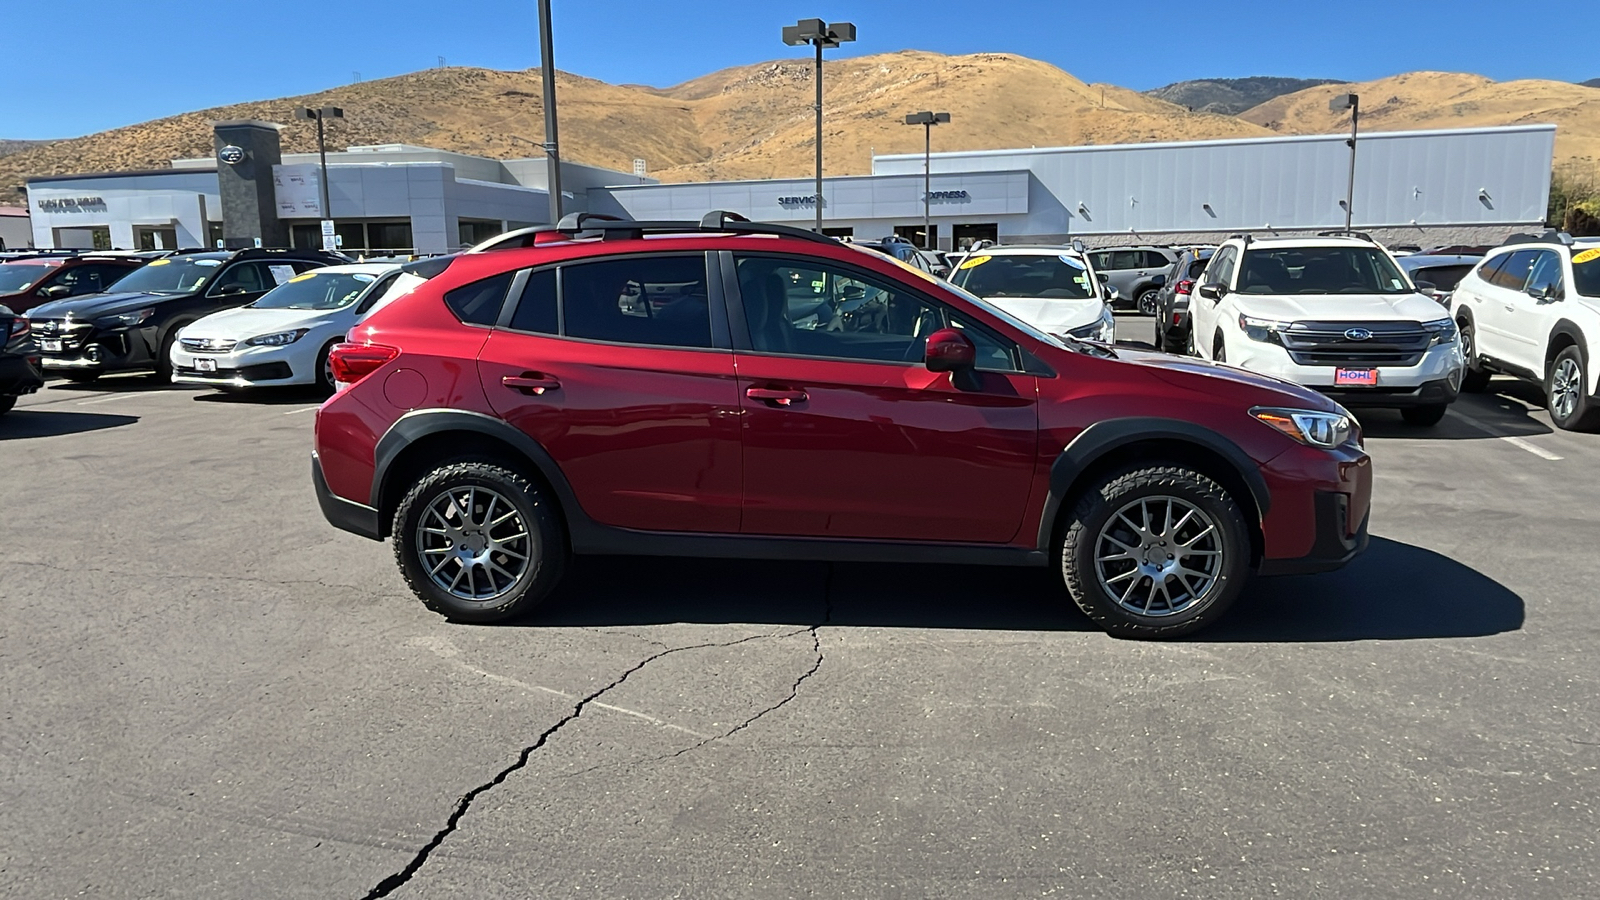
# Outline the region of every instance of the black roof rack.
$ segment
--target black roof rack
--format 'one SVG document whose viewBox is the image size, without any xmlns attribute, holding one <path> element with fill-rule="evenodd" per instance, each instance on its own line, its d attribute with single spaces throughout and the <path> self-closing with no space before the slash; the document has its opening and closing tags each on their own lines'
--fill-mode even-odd
<svg viewBox="0 0 1600 900">
<path fill-rule="evenodd" d="M 1318 236 L 1333 237 L 1351 237 L 1375 243 L 1374 239 L 1368 233 L 1346 229 L 1337 229 L 1328 231 L 1318 232 Z"/>
<path fill-rule="evenodd" d="M 1515 233 L 1509 236 L 1499 247 L 1514 244 L 1537 243 L 1570 245 L 1574 243 L 1573 236 L 1565 232 L 1551 229 L 1539 235 L 1524 233 Z"/>
<path fill-rule="evenodd" d="M 572 238 L 588 232 L 598 232 L 602 240 L 642 239 L 646 234 L 757 234 L 789 237 L 818 243 L 837 244 L 838 240 L 804 229 L 786 225 L 753 222 L 744 216 L 730 211 L 713 210 L 697 221 L 650 221 L 628 220 L 604 214 L 583 212 L 566 214 L 555 226 L 547 225 L 521 229 L 500 235 L 473 248 L 469 252 L 531 247 L 538 243 L 540 236 L 558 234 Z"/>
</svg>

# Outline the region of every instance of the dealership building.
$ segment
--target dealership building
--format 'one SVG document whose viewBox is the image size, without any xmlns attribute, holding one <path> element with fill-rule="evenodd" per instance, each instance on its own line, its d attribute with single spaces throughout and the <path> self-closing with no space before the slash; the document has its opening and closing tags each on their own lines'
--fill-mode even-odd
<svg viewBox="0 0 1600 900">
<path fill-rule="evenodd" d="M 1349 171 L 1347 135 L 1317 135 L 1190 142 L 932 153 L 928 197 L 934 239 L 947 250 L 984 238 L 1002 242 L 1177 243 L 1212 241 L 1233 233 L 1298 234 L 1344 227 Z M 267 122 L 217 123 L 217 158 L 174 160 L 170 169 L 33 178 L 26 185 L 35 246 L 148 248 L 265 244 L 320 245 L 321 171 L 315 154 L 278 154 L 276 127 Z M 1495 242 L 1514 231 L 1541 227 L 1548 203 L 1555 125 L 1361 134 L 1354 183 L 1354 226 L 1396 246 Z M 327 154 L 329 210 L 345 252 L 444 253 L 481 241 L 501 231 L 548 220 L 544 159 L 496 160 L 394 143 Z M 755 220 L 810 225 L 817 200 L 812 178 L 663 184 L 637 174 L 562 162 L 563 208 L 641 219 L 698 220 L 708 209 L 729 209 Z M 827 233 L 864 239 L 896 233 L 919 241 L 924 215 L 924 155 L 875 155 L 870 175 L 826 178 L 821 199 Z"/>
</svg>

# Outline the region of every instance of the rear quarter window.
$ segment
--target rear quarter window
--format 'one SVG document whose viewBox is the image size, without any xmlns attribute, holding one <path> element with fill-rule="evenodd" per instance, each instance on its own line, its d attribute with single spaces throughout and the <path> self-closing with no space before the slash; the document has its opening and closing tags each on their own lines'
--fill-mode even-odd
<svg viewBox="0 0 1600 900">
<path fill-rule="evenodd" d="M 456 317 L 464 323 L 486 326 L 493 326 L 499 317 L 513 274 L 508 272 L 453 289 L 445 294 L 445 303 Z"/>
</svg>

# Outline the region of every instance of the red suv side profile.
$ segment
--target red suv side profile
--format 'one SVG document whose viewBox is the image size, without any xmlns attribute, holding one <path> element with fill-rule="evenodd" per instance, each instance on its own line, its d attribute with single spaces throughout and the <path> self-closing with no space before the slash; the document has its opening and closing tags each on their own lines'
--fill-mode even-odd
<svg viewBox="0 0 1600 900">
<path fill-rule="evenodd" d="M 1076 605 L 1113 635 L 1151 638 L 1188 634 L 1220 617 L 1250 575 L 1337 569 L 1365 547 L 1372 471 L 1356 424 L 1340 406 L 1312 391 L 1221 364 L 1109 347 L 1046 334 L 965 292 L 888 258 L 800 230 L 715 211 L 700 222 L 627 222 L 580 214 L 486 250 L 407 264 L 417 286 L 363 322 L 330 356 L 340 389 L 318 412 L 312 476 L 322 510 L 333 525 L 378 541 L 389 537 L 405 580 L 428 607 L 457 621 L 492 622 L 525 613 L 551 592 L 572 553 L 1057 566 Z"/>
</svg>

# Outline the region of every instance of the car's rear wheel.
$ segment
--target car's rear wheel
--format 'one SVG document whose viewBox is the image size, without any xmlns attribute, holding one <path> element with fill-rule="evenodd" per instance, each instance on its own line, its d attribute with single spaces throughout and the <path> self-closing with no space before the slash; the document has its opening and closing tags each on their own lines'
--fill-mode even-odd
<svg viewBox="0 0 1600 900">
<path fill-rule="evenodd" d="M 1479 366 L 1476 355 L 1475 328 L 1470 322 L 1462 321 L 1457 324 L 1466 366 L 1461 385 L 1462 392 L 1480 393 L 1487 390 L 1492 374 Z"/>
<path fill-rule="evenodd" d="M 1587 389 L 1586 368 L 1582 350 L 1576 346 L 1568 346 L 1559 353 L 1551 364 L 1547 378 L 1546 391 L 1551 419 L 1560 429 L 1575 431 L 1594 431 L 1600 428 L 1600 405 L 1595 404 Z"/>
<path fill-rule="evenodd" d="M 1086 490 L 1072 511 L 1061 547 L 1061 568 L 1068 591 L 1081 610 L 1112 635 L 1133 638 L 1167 638 L 1191 633 L 1215 621 L 1236 599 L 1248 571 L 1250 552 L 1248 527 L 1240 503 L 1211 478 L 1181 466 L 1152 466 L 1114 472 Z"/>
<path fill-rule="evenodd" d="M 1410 425 L 1422 427 L 1430 427 L 1439 423 L 1444 417 L 1448 408 L 1447 404 L 1433 404 L 1431 405 L 1403 408 L 1400 410 L 1403 420 Z"/>
<path fill-rule="evenodd" d="M 1159 293 L 1158 289 L 1150 288 L 1138 294 L 1137 299 L 1137 309 L 1140 314 L 1153 316 L 1156 311 L 1156 306 Z"/>
<path fill-rule="evenodd" d="M 566 549 L 560 518 L 544 491 L 524 477 L 494 462 L 458 460 L 438 467 L 421 479 L 404 497 L 395 514 L 392 533 L 396 559 L 409 586 L 429 608 L 451 619 L 470 622 L 497 622 L 523 614 L 544 599 L 560 579 L 565 566 Z"/>
</svg>

